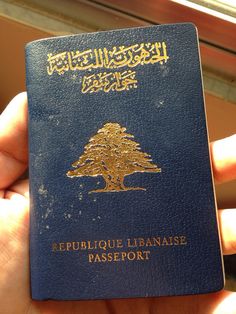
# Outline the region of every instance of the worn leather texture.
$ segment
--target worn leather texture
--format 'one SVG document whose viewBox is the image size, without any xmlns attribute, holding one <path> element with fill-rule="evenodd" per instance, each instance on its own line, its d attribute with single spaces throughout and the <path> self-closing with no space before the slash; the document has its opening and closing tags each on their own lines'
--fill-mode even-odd
<svg viewBox="0 0 236 314">
<path fill-rule="evenodd" d="M 30 234 L 30 253 L 32 298 L 38 300 L 54 299 L 61 300 L 100 299 L 179 295 L 208 293 L 222 289 L 224 280 L 216 214 L 216 209 L 210 162 L 197 33 L 193 24 L 174 24 L 51 38 L 29 43 L 26 48 L 26 70 L 29 110 L 30 180 L 31 223 Z M 116 185 L 117 190 L 105 191 L 105 177 L 93 166 L 88 145 L 86 163 L 90 170 L 80 170 L 80 176 L 68 176 L 68 172 L 77 169 L 71 165 L 87 152 L 85 147 L 96 134 L 102 134 L 101 145 L 97 142 L 95 158 L 102 164 L 109 153 L 113 167 L 113 176 L 123 169 L 125 190 Z M 90 49 L 92 54 L 100 49 L 114 52 L 114 46 L 119 53 L 124 46 L 129 52 L 121 52 L 120 57 L 109 54 L 110 67 L 97 64 L 85 70 L 86 60 L 77 58 L 73 66 L 67 68 L 68 56 L 59 55 L 57 60 L 52 61 L 52 57 L 63 52 L 84 52 Z M 135 71 L 136 87 L 127 88 L 133 81 L 126 80 L 106 91 L 104 85 L 93 82 L 93 87 L 82 92 L 83 76 L 105 73 L 130 71 Z M 126 128 L 126 132 L 134 137 L 124 136 L 128 147 L 121 152 L 121 145 L 111 153 L 110 131 L 96 133 L 103 128 L 108 128 L 110 122 L 118 130 L 120 126 Z M 141 56 L 137 51 L 143 44 L 165 42 L 168 59 L 161 61 L 149 56 Z M 115 240 L 114 248 L 108 248 L 109 240 Z M 144 51 L 155 54 L 147 44 Z M 140 150 L 135 145 L 130 148 L 131 142 L 139 144 Z M 81 67 L 74 67 L 82 60 Z M 103 154 L 102 149 L 103 145 L 107 151 Z M 129 167 L 124 168 L 124 163 L 129 163 Z M 94 248 L 96 240 L 99 247 Z M 152 170 L 161 168 L 160 172 Z M 125 62 L 121 67 L 119 62 Z M 92 62 L 88 59 L 87 65 Z"/>
</svg>

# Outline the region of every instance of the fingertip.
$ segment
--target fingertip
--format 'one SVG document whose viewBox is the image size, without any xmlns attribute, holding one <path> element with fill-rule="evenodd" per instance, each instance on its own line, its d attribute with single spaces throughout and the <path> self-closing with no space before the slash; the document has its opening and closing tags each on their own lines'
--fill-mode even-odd
<svg viewBox="0 0 236 314">
<path fill-rule="evenodd" d="M 14 96 L 6 106 L 1 115 L 4 115 L 6 111 L 10 110 L 9 109 L 10 106 L 10 108 L 17 106 L 17 107 L 20 106 L 26 106 L 27 104 L 27 93 L 28 92 L 24 91 L 19 93 L 15 96 Z"/>
<path fill-rule="evenodd" d="M 222 248 L 223 252 L 225 255 L 236 254 L 236 209 L 225 209 L 223 210 L 219 210 L 218 212 L 220 231 L 221 229 L 221 238 Z"/>
<path fill-rule="evenodd" d="M 28 160 L 28 136 L 27 131 L 28 127 L 27 112 L 27 96 L 26 92 L 20 93 L 12 99 L 3 112 L 0 117 L 0 188 L 4 188 L 13 183 L 25 170 L 27 166 Z"/>
<path fill-rule="evenodd" d="M 221 183 L 235 179 L 236 179 L 236 134 L 235 134 L 231 136 L 211 143 L 211 150 L 212 164 L 214 177 L 217 183 Z"/>
</svg>

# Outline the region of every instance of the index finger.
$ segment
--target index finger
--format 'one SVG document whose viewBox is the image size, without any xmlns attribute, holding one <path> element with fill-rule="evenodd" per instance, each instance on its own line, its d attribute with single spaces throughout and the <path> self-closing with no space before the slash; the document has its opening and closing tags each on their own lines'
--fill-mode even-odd
<svg viewBox="0 0 236 314">
<path fill-rule="evenodd" d="M 213 173 L 215 178 L 218 183 L 221 183 L 235 179 L 236 179 L 236 134 L 235 134 L 231 136 L 211 143 L 211 155 L 212 159 Z"/>
<path fill-rule="evenodd" d="M 26 91 L 22 93 L 17 95 L 9 104 L 0 116 L 0 189 L 4 189 L 14 182 L 25 170 L 28 164 L 28 146 L 27 123 L 27 96 Z"/>
</svg>

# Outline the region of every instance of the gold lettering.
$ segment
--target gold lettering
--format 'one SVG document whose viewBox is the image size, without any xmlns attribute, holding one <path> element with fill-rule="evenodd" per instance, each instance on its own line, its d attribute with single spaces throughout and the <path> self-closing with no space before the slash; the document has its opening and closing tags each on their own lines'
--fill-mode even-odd
<svg viewBox="0 0 236 314">
<path fill-rule="evenodd" d="M 113 255 L 114 261 L 120 261 L 119 256 L 119 252 L 115 252 Z"/>
<path fill-rule="evenodd" d="M 114 248 L 115 248 L 115 242 L 117 241 L 113 240 L 108 240 L 107 242 L 108 248 L 111 248 L 109 249 Z"/>
<path fill-rule="evenodd" d="M 99 256 L 99 254 L 95 254 L 95 257 L 94 262 L 101 262 L 101 260 Z"/>
<path fill-rule="evenodd" d="M 109 261 L 107 262 L 111 262 L 112 260 L 112 253 L 109 253 L 107 254 L 108 258 L 107 260 Z"/>
<path fill-rule="evenodd" d="M 177 237 L 176 235 L 174 238 L 174 245 L 179 245 L 180 244 L 179 239 L 178 235 Z"/>
<path fill-rule="evenodd" d="M 135 259 L 136 255 L 135 252 L 131 251 L 127 253 L 127 256 L 128 260 L 132 260 L 131 261 Z"/>
<path fill-rule="evenodd" d="M 127 256 L 127 253 L 125 252 L 121 252 L 121 258 L 123 262 Z"/>
<path fill-rule="evenodd" d="M 74 251 L 79 250 L 79 242 L 72 242 L 72 248 Z M 77 243 L 77 248 L 76 246 Z"/>
<path fill-rule="evenodd" d="M 65 243 L 59 243 L 59 250 L 61 251 L 65 251 Z"/>
<path fill-rule="evenodd" d="M 57 243 L 53 243 L 52 246 L 52 251 L 57 251 L 58 250 L 58 246 Z"/>
<path fill-rule="evenodd" d="M 63 52 L 55 55 L 52 55 L 52 53 L 49 53 L 48 56 L 48 60 L 47 73 L 50 75 L 54 74 L 53 73 L 53 72 L 57 72 L 60 75 L 64 74 L 65 72 L 69 70 L 69 66 L 67 56 L 67 52 Z"/>
<path fill-rule="evenodd" d="M 153 244 L 150 238 L 149 237 L 146 241 L 146 246 L 153 246 Z"/>
<path fill-rule="evenodd" d="M 144 256 L 145 260 L 149 260 L 150 251 L 143 251 Z"/>
<path fill-rule="evenodd" d="M 88 255 L 89 262 L 102 262 L 106 261 L 111 262 L 111 261 L 138 260 L 149 259 L 149 253 L 143 253 L 145 252 L 149 252 L 151 251 L 133 250 L 127 252 L 119 250 L 125 248 L 129 249 L 150 247 L 173 246 L 182 246 L 187 245 L 188 241 L 185 235 L 180 236 L 149 237 L 147 238 L 143 237 L 135 238 L 128 238 L 124 243 L 122 239 L 95 240 L 63 242 L 57 243 L 52 243 L 51 249 L 53 252 L 76 251 L 91 251 L 96 253 Z M 113 251 L 117 248 L 117 252 Z M 102 250 L 105 253 L 101 253 Z"/>
<path fill-rule="evenodd" d="M 88 247 L 87 245 L 88 250 L 93 250 L 95 248 L 91 245 L 91 241 L 88 241 Z"/>
<path fill-rule="evenodd" d="M 144 238 L 138 238 L 139 247 L 141 247 L 145 246 L 145 242 Z"/>
<path fill-rule="evenodd" d="M 47 69 L 48 75 L 52 75 L 55 72 L 61 75 L 68 71 L 82 71 L 100 68 L 115 69 L 126 67 L 132 68 L 137 66 L 142 65 L 167 62 L 169 58 L 167 51 L 166 42 L 156 42 L 152 43 L 148 42 L 149 43 L 141 43 L 128 46 L 115 46 L 110 49 L 105 48 L 93 49 L 89 49 L 82 51 L 66 51 L 54 54 L 50 53 L 49 52 L 47 62 L 48 62 Z"/>
<path fill-rule="evenodd" d="M 137 260 L 144 260 L 144 258 L 142 254 L 142 251 L 137 251 Z"/>
<path fill-rule="evenodd" d="M 103 262 L 106 262 L 107 260 L 107 254 L 103 253 L 102 254 L 101 253 L 102 257 L 101 261 Z"/>
<path fill-rule="evenodd" d="M 97 74 L 93 74 L 88 76 L 84 76 L 82 80 L 82 90 L 81 88 L 82 93 L 92 93 L 96 92 L 103 91 L 107 93 L 112 90 L 113 91 L 119 91 L 128 90 L 132 88 L 137 88 L 137 84 L 136 86 L 137 81 L 135 77 L 135 71 L 127 70 L 129 71 L 119 72 L 110 72 L 112 73 L 102 72 Z"/>
<path fill-rule="evenodd" d="M 98 247 L 101 249 L 106 250 L 107 246 L 107 244 L 105 240 L 101 240 L 100 242 L 99 240 Z"/>
<path fill-rule="evenodd" d="M 169 240 L 169 245 L 173 245 L 173 237 L 172 236 L 168 238 Z"/>
<path fill-rule="evenodd" d="M 88 254 L 89 263 L 92 263 L 94 259 L 94 255 L 92 254 Z"/>
<path fill-rule="evenodd" d="M 136 261 L 134 260 L 141 261 L 147 260 L 149 259 L 150 251 L 131 251 L 127 252 L 121 251 L 123 252 L 104 253 L 100 253 L 102 254 L 96 253 L 95 254 L 89 253 L 88 255 L 88 259 L 89 263 L 113 262 L 130 261 Z"/>
<path fill-rule="evenodd" d="M 66 250 L 69 251 L 72 245 L 71 242 L 67 242 L 66 245 Z"/>
<path fill-rule="evenodd" d="M 117 242 L 116 247 L 119 248 L 123 248 L 123 243 L 122 239 L 118 239 Z"/>
<path fill-rule="evenodd" d="M 154 236 L 153 241 L 154 246 L 160 246 L 161 244 L 161 238 L 159 237 L 155 237 Z"/>
<path fill-rule="evenodd" d="M 133 242 L 132 239 L 127 239 L 127 246 L 133 248 L 133 247 L 137 247 L 137 244 L 136 239 L 133 239 Z"/>
<path fill-rule="evenodd" d="M 83 240 L 80 244 L 81 251 L 82 250 L 86 250 L 87 248 L 86 242 L 84 241 Z"/>
<path fill-rule="evenodd" d="M 186 245 L 187 243 L 186 236 L 180 236 L 180 244 L 182 245 Z"/>
<path fill-rule="evenodd" d="M 96 52 L 95 54 L 95 49 L 93 52 L 92 49 L 89 49 L 85 51 L 78 51 L 72 52 L 74 51 L 68 52 L 68 62 L 70 70 L 74 71 L 77 70 L 88 70 L 90 69 L 99 67 L 99 61 L 97 57 L 98 57 Z"/>
<path fill-rule="evenodd" d="M 168 241 L 166 237 L 164 237 L 162 241 L 162 245 L 169 245 Z"/>
<path fill-rule="evenodd" d="M 96 239 L 94 242 L 94 249 L 97 249 L 97 245 L 98 241 Z"/>
</svg>

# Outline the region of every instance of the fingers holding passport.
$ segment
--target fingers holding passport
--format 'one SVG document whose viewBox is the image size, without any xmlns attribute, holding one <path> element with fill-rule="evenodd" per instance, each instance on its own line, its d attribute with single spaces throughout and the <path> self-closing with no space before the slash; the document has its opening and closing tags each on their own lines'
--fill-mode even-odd
<svg viewBox="0 0 236 314">
<path fill-rule="evenodd" d="M 236 134 L 235 134 L 231 136 L 211 143 L 211 152 L 212 162 L 214 177 L 217 183 L 221 183 L 236 179 Z"/>
<path fill-rule="evenodd" d="M 236 179 L 236 134 L 227 138 L 211 143 L 211 150 L 213 171 L 215 179 L 217 183 L 221 183 Z M 226 209 L 224 210 L 219 210 L 219 221 L 221 232 L 221 236 L 222 246 L 224 254 L 236 254 L 236 209 Z"/>
<path fill-rule="evenodd" d="M 219 222 L 221 233 L 221 239 L 222 247 L 224 255 L 235 254 L 236 254 L 236 209 L 226 209 L 224 210 L 219 210 L 218 212 Z"/>
<path fill-rule="evenodd" d="M 27 97 L 26 93 L 21 93 L 14 98 L 9 104 L 0 117 L 0 190 L 12 185 L 23 172 L 24 172 L 28 165 L 27 119 Z M 219 184 L 236 178 L 236 134 L 227 138 L 211 143 L 211 153 L 214 177 Z M 219 222 L 221 231 L 222 245 L 224 254 L 231 254 L 236 253 L 236 209 L 228 209 L 226 210 L 219 210 Z"/>
<path fill-rule="evenodd" d="M 27 95 L 25 92 L 19 94 L 15 97 L 12 100 L 0 116 L 0 190 L 5 188 L 12 184 L 20 175 L 24 172 L 28 165 L 28 158 L 27 125 Z"/>
</svg>

